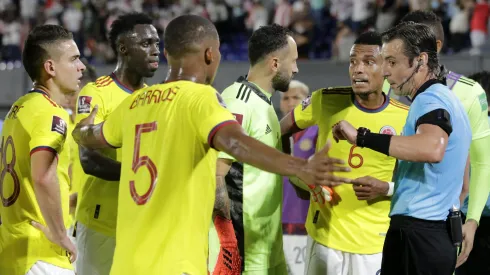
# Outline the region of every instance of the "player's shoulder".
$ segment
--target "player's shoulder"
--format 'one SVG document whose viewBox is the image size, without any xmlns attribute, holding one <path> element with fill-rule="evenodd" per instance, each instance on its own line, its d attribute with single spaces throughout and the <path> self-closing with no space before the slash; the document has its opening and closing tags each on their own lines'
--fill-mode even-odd
<svg viewBox="0 0 490 275">
<path fill-rule="evenodd" d="M 18 99 L 12 106 L 23 106 L 22 108 L 28 109 L 31 114 L 42 113 L 48 112 L 49 113 L 59 113 L 68 115 L 66 111 L 62 106 L 58 104 L 46 93 L 39 91 L 32 90 L 27 94 Z"/>
<path fill-rule="evenodd" d="M 334 87 L 329 87 L 320 89 L 314 92 L 318 92 L 321 91 L 321 94 L 327 96 L 341 95 L 342 96 L 351 96 L 353 93 L 352 87 L 350 86 L 338 86 Z"/>
<path fill-rule="evenodd" d="M 447 86 L 451 88 L 455 94 L 459 97 L 465 96 L 466 98 L 471 97 L 476 97 L 485 92 L 479 83 L 467 77 L 457 73 L 453 72 L 449 72 L 447 76 L 446 75 L 446 80 Z"/>
<path fill-rule="evenodd" d="M 105 75 L 105 76 L 98 77 L 96 81 L 87 83 L 80 91 L 80 95 L 91 95 L 98 94 L 107 93 L 111 92 L 115 90 L 114 87 L 115 83 L 113 77 L 110 75 Z"/>
<path fill-rule="evenodd" d="M 393 98 L 391 98 L 387 96 L 387 100 L 389 100 L 389 105 L 394 110 L 401 113 L 405 114 L 408 113 L 409 107 L 409 106 Z"/>
</svg>

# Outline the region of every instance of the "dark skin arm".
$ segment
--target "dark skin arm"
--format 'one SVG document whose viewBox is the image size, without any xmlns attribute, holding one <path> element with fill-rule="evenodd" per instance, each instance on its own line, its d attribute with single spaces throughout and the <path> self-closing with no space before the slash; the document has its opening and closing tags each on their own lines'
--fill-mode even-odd
<svg viewBox="0 0 490 275">
<path fill-rule="evenodd" d="M 218 215 L 227 219 L 231 219 L 230 212 L 230 200 L 229 198 L 225 180 L 225 177 L 228 173 L 230 169 L 232 164 L 232 160 L 228 159 L 223 159 L 219 158 L 217 162 L 216 181 L 216 195 L 214 207 L 212 217 L 214 222 L 215 217 Z"/>
<path fill-rule="evenodd" d="M 79 146 L 79 155 L 81 164 L 83 169 L 86 174 L 90 175 L 109 181 L 119 181 L 120 179 L 121 163 L 117 161 L 107 157 L 96 151 L 85 148 L 86 147 Z"/>
<path fill-rule="evenodd" d="M 298 128 L 293 121 L 292 114 L 291 112 L 290 112 L 282 118 L 280 122 L 281 134 L 283 136 L 288 136 L 298 132 L 302 130 L 303 129 Z"/>
<path fill-rule="evenodd" d="M 234 157 L 237 161 L 249 164 L 265 171 L 286 176 L 296 176 L 304 182 L 308 184 L 316 185 L 335 186 L 345 183 L 350 183 L 350 179 L 334 176 L 332 172 L 342 171 L 347 172 L 351 170 L 347 167 L 341 166 L 344 162 L 343 160 L 331 158 L 327 155 L 331 145 L 329 141 L 325 147 L 317 152 L 308 160 L 293 157 L 283 153 L 252 138 L 245 134 L 242 127 L 237 123 L 233 123 L 220 128 L 214 136 L 210 145 L 214 145 L 217 150 L 223 151 Z M 106 148 L 110 147 L 104 139 L 102 132 L 102 124 L 92 125 L 98 108 L 94 108 L 91 114 L 80 122 L 74 129 L 72 134 L 74 139 L 79 145 L 87 147 L 91 149 Z"/>
</svg>

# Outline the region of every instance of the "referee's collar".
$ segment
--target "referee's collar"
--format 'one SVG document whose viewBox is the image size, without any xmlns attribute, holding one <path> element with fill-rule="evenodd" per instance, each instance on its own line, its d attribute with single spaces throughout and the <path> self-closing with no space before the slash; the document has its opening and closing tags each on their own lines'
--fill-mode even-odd
<svg viewBox="0 0 490 275">
<path fill-rule="evenodd" d="M 417 90 L 417 91 L 411 100 L 413 102 L 417 96 L 425 91 L 431 86 L 435 84 L 441 84 L 445 85 L 445 82 L 438 79 L 431 79 L 427 81 Z"/>
</svg>

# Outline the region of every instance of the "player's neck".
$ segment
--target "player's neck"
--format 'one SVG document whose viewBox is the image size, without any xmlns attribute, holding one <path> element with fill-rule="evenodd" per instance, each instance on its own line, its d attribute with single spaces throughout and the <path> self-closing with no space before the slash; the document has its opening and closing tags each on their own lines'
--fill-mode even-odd
<svg viewBox="0 0 490 275">
<path fill-rule="evenodd" d="M 271 95 L 273 95 L 275 91 L 273 87 L 272 86 L 272 79 L 262 73 L 257 71 L 252 68 L 248 72 L 247 76 L 247 80 L 254 83 L 259 87 Z"/>
<path fill-rule="evenodd" d="M 169 67 L 168 70 L 167 75 L 164 82 L 170 82 L 184 80 L 191 81 L 196 83 L 207 84 L 208 80 L 206 74 L 204 70 L 198 70 L 195 62 L 186 62 L 182 61 L 180 62 L 174 61 L 174 63 L 169 63 Z"/>
<path fill-rule="evenodd" d="M 409 96 L 410 99 L 413 99 L 422 85 L 426 83 L 428 81 L 432 79 L 436 79 L 436 76 L 432 73 L 427 73 L 427 75 L 425 76 L 423 76 L 417 79 L 418 78 L 413 79 L 415 80 L 414 87 Z"/>
<path fill-rule="evenodd" d="M 118 65 L 115 70 L 114 73 L 115 76 L 118 80 L 120 82 L 127 87 L 133 90 L 134 91 L 144 87 L 144 78 L 139 75 L 132 72 L 127 68 L 124 66 L 120 66 L 118 62 Z"/>
<path fill-rule="evenodd" d="M 49 80 L 45 83 L 34 82 L 33 88 L 45 92 L 50 98 L 52 100 L 58 104 L 59 105 L 64 105 L 62 104 L 66 101 L 66 97 L 65 95 L 58 86 L 53 83 L 52 80 Z"/>
<path fill-rule="evenodd" d="M 382 106 L 385 102 L 385 96 L 381 91 L 379 92 L 374 92 L 358 95 L 360 94 L 355 94 L 355 100 L 362 106 L 368 109 L 377 109 Z"/>
</svg>

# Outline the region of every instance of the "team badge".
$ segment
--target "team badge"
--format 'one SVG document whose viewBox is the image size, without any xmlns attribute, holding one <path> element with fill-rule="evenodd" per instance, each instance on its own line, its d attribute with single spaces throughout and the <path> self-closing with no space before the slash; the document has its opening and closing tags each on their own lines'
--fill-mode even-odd
<svg viewBox="0 0 490 275">
<path fill-rule="evenodd" d="M 64 136 L 66 136 L 67 126 L 66 122 L 61 118 L 57 116 L 53 116 L 52 125 L 51 131 L 56 132 L 63 135 Z"/>
<path fill-rule="evenodd" d="M 383 126 L 380 131 L 379 133 L 381 134 L 396 135 L 396 133 L 395 129 L 391 126 Z"/>
<path fill-rule="evenodd" d="M 302 140 L 301 141 L 299 145 L 300 149 L 303 151 L 307 151 L 311 149 L 312 148 L 312 144 L 313 144 L 310 138 L 306 138 Z"/>
<path fill-rule="evenodd" d="M 305 98 L 302 102 L 302 110 L 305 110 L 311 103 L 311 95 L 309 95 L 309 96 Z"/>
<path fill-rule="evenodd" d="M 216 93 L 217 98 L 219 103 L 222 107 L 227 108 L 227 107 L 224 101 L 220 95 L 221 94 Z"/>
<path fill-rule="evenodd" d="M 89 113 L 90 113 L 90 109 L 92 98 L 93 97 L 87 96 L 79 96 L 78 101 L 78 108 L 77 110 L 78 114 Z"/>
<path fill-rule="evenodd" d="M 240 114 L 233 113 L 233 115 L 236 121 L 241 125 L 242 125 L 243 117 L 243 116 L 244 115 Z"/>
</svg>

